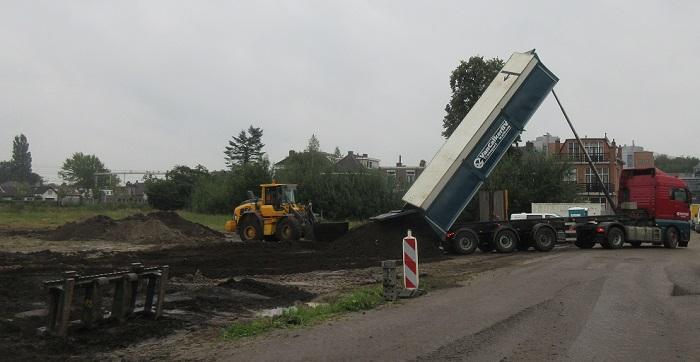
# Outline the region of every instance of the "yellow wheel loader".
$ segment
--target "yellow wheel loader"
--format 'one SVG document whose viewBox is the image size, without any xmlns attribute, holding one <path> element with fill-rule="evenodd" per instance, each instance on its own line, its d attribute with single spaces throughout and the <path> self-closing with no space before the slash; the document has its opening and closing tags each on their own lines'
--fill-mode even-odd
<svg viewBox="0 0 700 362">
<path fill-rule="evenodd" d="M 225 230 L 229 232 L 237 232 L 243 241 L 255 240 L 282 241 L 292 241 L 302 239 L 320 241 L 332 241 L 348 231 L 348 222 L 325 222 L 321 223 L 314 213 L 310 204 L 296 203 L 296 184 L 279 184 L 274 182 L 260 185 L 260 197 L 256 197 L 252 191 L 248 191 L 249 199 L 234 208 L 233 218 L 225 223 Z"/>
</svg>

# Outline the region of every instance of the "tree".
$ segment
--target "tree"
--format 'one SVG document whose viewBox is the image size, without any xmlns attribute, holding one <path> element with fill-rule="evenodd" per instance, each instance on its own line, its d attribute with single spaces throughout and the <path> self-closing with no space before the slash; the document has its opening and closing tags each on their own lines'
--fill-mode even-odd
<svg viewBox="0 0 700 362">
<path fill-rule="evenodd" d="M 235 165 L 242 165 L 254 162 L 261 162 L 263 154 L 262 149 L 264 145 L 262 142 L 263 129 L 251 126 L 246 130 L 242 130 L 238 136 L 233 136 L 224 152 L 227 166 L 232 167 Z"/>
<path fill-rule="evenodd" d="M 10 162 L 13 170 L 13 179 L 17 181 L 28 182 L 32 174 L 32 165 L 31 167 L 32 159 L 31 152 L 29 152 L 29 144 L 25 135 L 21 134 L 15 137 L 13 143 L 12 158 Z"/>
<path fill-rule="evenodd" d="M 149 178 L 146 182 L 146 193 L 148 197 L 148 203 L 153 207 L 162 210 L 167 210 L 182 209 L 189 206 L 191 202 L 191 196 L 194 190 L 195 185 L 201 177 L 209 176 L 209 172 L 204 166 L 198 165 L 194 168 L 178 165 L 166 173 L 166 179 Z"/>
<path fill-rule="evenodd" d="M 0 183 L 5 183 L 3 182 L 9 181 L 13 179 L 13 170 L 11 162 L 7 161 L 0 161 Z"/>
<path fill-rule="evenodd" d="M 99 177 L 96 185 L 96 173 L 101 173 L 110 172 L 96 155 L 87 155 L 80 152 L 72 154 L 71 158 L 66 159 L 63 164 L 61 169 L 58 173 L 61 178 L 77 187 L 85 189 L 95 189 L 109 184 L 109 178 Z M 112 182 L 117 181 L 116 177 L 112 177 Z"/>
<path fill-rule="evenodd" d="M 232 171 L 223 171 L 213 172 L 206 176 L 199 177 L 196 184 L 193 189 L 190 206 L 193 211 L 209 213 L 231 213 L 234 208 L 248 198 L 247 191 L 253 191 L 256 195 L 260 189 L 260 184 L 265 183 L 269 183 L 272 179 L 271 171 L 268 159 L 264 157 L 261 162 L 235 166 Z"/>
<path fill-rule="evenodd" d="M 665 172 L 674 173 L 693 173 L 693 168 L 699 164 L 700 164 L 700 159 L 694 157 L 688 156 L 674 157 L 670 157 L 664 154 L 659 154 L 655 156 L 655 166 Z"/>
<path fill-rule="evenodd" d="M 446 114 L 443 120 L 443 128 L 442 135 L 447 138 L 451 135 L 486 89 L 490 83 L 500 71 L 504 64 L 503 60 L 496 58 L 486 60 L 481 56 L 473 56 L 467 62 L 462 61 L 452 73 L 450 77 L 450 85 L 452 92 L 452 96 L 450 101 L 445 108 Z"/>
<path fill-rule="evenodd" d="M 316 134 L 312 134 L 311 138 L 309 139 L 308 144 L 306 150 L 308 152 L 320 152 L 320 143 L 318 139 L 315 135 Z"/>
<path fill-rule="evenodd" d="M 290 156 L 284 168 L 278 171 L 276 175 L 280 182 L 299 184 L 299 201 L 312 202 L 315 212 L 322 212 L 324 216 L 334 219 L 352 218 L 357 219 L 379 214 L 388 210 L 395 209 L 401 205 L 398 199 L 389 189 L 384 175 L 379 170 L 367 170 L 363 172 L 349 173 L 340 173 L 334 172 L 334 165 L 324 154 L 317 152 L 304 152 L 294 154 Z"/>
<path fill-rule="evenodd" d="M 532 150 L 520 150 L 508 152 L 490 175 L 486 183 L 486 190 L 508 190 L 510 213 L 529 212 L 531 207 L 531 203 L 538 202 L 574 202 L 578 197 L 575 182 L 566 181 L 566 176 L 572 168 L 571 164 L 563 161 L 557 157 Z"/>
<path fill-rule="evenodd" d="M 342 154 L 338 146 L 336 146 L 334 151 L 333 155 L 336 160 L 339 160 L 342 156 Z"/>
</svg>

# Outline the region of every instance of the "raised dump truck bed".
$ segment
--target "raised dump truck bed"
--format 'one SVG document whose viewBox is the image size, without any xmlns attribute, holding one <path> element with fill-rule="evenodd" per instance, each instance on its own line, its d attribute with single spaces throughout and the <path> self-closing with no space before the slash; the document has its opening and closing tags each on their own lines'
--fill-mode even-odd
<svg viewBox="0 0 700 362">
<path fill-rule="evenodd" d="M 510 146 L 521 132 L 533 114 L 559 79 L 544 66 L 533 50 L 525 53 L 514 53 L 458 127 L 440 149 L 403 198 L 407 204 L 421 210 L 425 218 L 443 240 L 457 218 L 471 200 Z"/>
</svg>

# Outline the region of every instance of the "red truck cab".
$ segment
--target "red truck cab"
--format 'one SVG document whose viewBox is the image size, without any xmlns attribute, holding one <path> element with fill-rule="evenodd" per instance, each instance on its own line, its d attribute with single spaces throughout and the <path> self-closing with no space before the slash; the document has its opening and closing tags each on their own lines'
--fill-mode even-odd
<svg viewBox="0 0 700 362">
<path fill-rule="evenodd" d="M 691 195 L 685 182 L 677 177 L 669 175 L 656 168 L 647 168 L 643 169 L 623 169 L 620 180 L 619 204 L 623 210 L 630 209 L 646 213 L 647 225 L 660 227 L 666 232 L 662 234 L 674 237 L 673 233 L 677 233 L 680 243 L 687 242 L 690 236 L 690 211 Z"/>
</svg>

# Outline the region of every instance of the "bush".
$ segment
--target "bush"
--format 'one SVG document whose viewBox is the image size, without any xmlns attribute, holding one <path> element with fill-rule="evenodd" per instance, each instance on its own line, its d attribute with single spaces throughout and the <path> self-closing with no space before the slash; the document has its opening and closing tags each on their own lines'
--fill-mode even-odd
<svg viewBox="0 0 700 362">
<path fill-rule="evenodd" d="M 272 180 L 267 162 L 253 163 L 234 167 L 231 171 L 225 171 L 215 172 L 203 177 L 199 178 L 193 188 L 190 205 L 191 211 L 206 213 L 229 213 L 233 208 L 247 199 L 247 191 L 253 191 L 256 195 L 259 191 L 261 183 L 268 183 Z"/>
<path fill-rule="evenodd" d="M 148 202 L 151 207 L 161 210 L 172 210 L 181 209 L 187 206 L 189 201 L 186 195 L 183 195 L 180 191 L 179 185 L 174 180 L 163 180 L 156 179 L 147 181 L 146 191 L 148 196 Z"/>
</svg>

